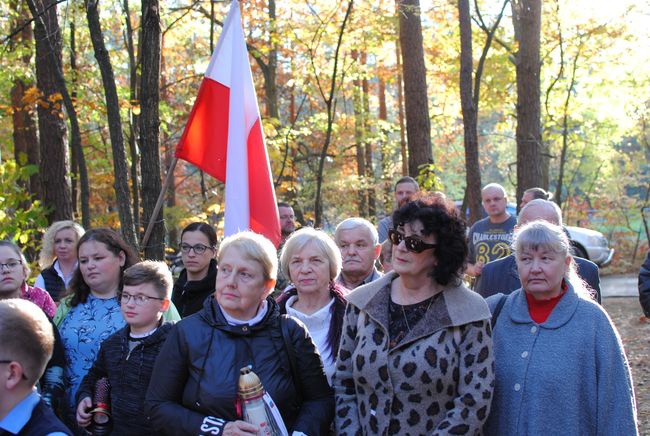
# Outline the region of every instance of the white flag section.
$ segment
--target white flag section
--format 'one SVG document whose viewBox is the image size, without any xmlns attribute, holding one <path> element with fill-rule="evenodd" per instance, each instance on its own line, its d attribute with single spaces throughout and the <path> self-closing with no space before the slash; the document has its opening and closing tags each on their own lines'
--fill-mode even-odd
<svg viewBox="0 0 650 436">
<path fill-rule="evenodd" d="M 277 245 L 280 241 L 280 229 L 278 213 L 268 157 L 265 146 L 256 95 L 241 20 L 240 6 L 237 0 L 233 0 L 216 47 L 211 59 L 193 109 L 176 152 L 176 156 L 193 163 L 209 174 L 225 183 L 225 236 L 249 229 L 264 235 Z"/>
</svg>

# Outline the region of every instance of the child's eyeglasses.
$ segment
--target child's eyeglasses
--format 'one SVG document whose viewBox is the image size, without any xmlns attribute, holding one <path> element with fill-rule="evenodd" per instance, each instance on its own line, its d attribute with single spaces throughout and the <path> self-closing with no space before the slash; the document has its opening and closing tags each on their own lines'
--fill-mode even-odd
<svg viewBox="0 0 650 436">
<path fill-rule="evenodd" d="M 120 294 L 120 300 L 122 304 L 128 304 L 132 297 L 135 304 L 139 306 L 143 305 L 152 300 L 157 300 L 162 301 L 166 299 L 160 298 L 143 295 L 142 294 L 132 295 L 124 292 Z"/>
<path fill-rule="evenodd" d="M 426 250 L 435 248 L 437 244 L 432 244 L 426 243 L 420 239 L 410 236 L 406 236 L 394 229 L 390 229 L 388 233 L 389 238 L 391 241 L 391 243 L 397 246 L 403 241 L 405 242 L 405 246 L 410 252 L 420 253 Z"/>
</svg>

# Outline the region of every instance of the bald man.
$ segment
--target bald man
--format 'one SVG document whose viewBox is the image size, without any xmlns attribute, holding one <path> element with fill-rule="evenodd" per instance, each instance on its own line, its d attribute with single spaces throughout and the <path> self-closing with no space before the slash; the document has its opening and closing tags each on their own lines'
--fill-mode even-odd
<svg viewBox="0 0 650 436">
<path fill-rule="evenodd" d="M 483 265 L 487 263 L 509 255 L 516 219 L 507 212 L 507 196 L 504 188 L 496 183 L 490 183 L 483 188 L 481 194 L 483 207 L 488 216 L 474 223 L 470 229 L 468 237 L 469 255 L 469 261 L 466 273 L 471 276 L 480 276 Z"/>
<path fill-rule="evenodd" d="M 514 253 L 508 256 L 483 266 L 482 273 L 473 289 L 484 297 L 486 297 L 499 293 L 508 294 L 520 288 L 521 284 L 518 273 Z M 529 202 L 521 211 L 518 218 L 517 226 L 521 226 L 529 222 L 537 220 L 544 220 L 557 225 L 562 226 L 561 212 L 556 203 L 540 199 L 536 199 Z M 584 258 L 574 257 L 577 267 L 577 273 L 596 293 L 594 298 L 597 302 L 601 303 L 599 271 L 596 264 Z"/>
</svg>

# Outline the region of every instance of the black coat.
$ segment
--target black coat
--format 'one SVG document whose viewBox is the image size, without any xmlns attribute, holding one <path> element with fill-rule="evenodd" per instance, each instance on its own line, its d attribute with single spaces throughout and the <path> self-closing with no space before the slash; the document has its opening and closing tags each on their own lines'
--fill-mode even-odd
<svg viewBox="0 0 650 436">
<path fill-rule="evenodd" d="M 187 272 L 184 268 L 174 286 L 171 300 L 183 319 L 199 311 L 203 308 L 203 304 L 206 298 L 214 293 L 217 270 L 217 266 L 216 262 L 213 258 L 210 262 L 206 277 L 200 280 L 187 282 Z"/>
<path fill-rule="evenodd" d="M 281 316 L 277 305 L 269 296 L 267 315 L 258 324 L 233 326 L 227 323 L 215 299 L 207 299 L 201 312 L 180 321 L 172 331 L 159 355 L 146 398 L 146 409 L 156 430 L 171 435 L 187 435 L 220 434 L 227 422 L 241 419 L 236 410 L 237 390 L 240 368 L 250 365 L 277 406 L 289 432 L 300 431 L 312 436 L 327 433 L 334 414 L 334 396 L 324 373 L 320 357 L 305 327 L 292 318 L 285 318 L 294 352 L 300 383 L 294 382 L 281 330 Z"/>
<path fill-rule="evenodd" d="M 520 288 L 521 284 L 516 264 L 515 254 L 512 254 L 501 259 L 485 264 L 474 288 L 474 290 L 485 298 L 500 293 L 509 294 Z M 599 272 L 598 266 L 594 263 L 588 260 L 577 257 L 573 257 L 576 263 L 578 276 L 587 283 L 587 285 L 595 291 L 594 300 L 601 304 L 601 296 Z"/>
<path fill-rule="evenodd" d="M 122 328 L 102 342 L 97 359 L 83 380 L 77 394 L 77 404 L 85 397 L 93 398 L 93 393 L 96 382 L 103 377 L 107 377 L 111 386 L 110 392 L 111 412 L 113 420 L 113 427 L 112 434 L 122 436 L 142 436 L 156 434 L 144 414 L 144 401 L 146 392 L 157 356 L 173 326 L 170 322 L 162 324 L 152 335 L 147 337 L 129 353 L 129 326 Z"/>
<path fill-rule="evenodd" d="M 638 279 L 639 297 L 640 302 L 643 310 L 646 317 L 650 317 L 650 251 L 648 251 L 646 258 L 640 270 Z"/>
</svg>

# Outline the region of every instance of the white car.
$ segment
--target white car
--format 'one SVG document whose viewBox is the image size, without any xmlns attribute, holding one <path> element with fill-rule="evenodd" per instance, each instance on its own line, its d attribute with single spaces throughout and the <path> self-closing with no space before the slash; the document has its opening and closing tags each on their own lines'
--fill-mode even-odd
<svg viewBox="0 0 650 436">
<path fill-rule="evenodd" d="M 606 267 L 611 263 L 615 250 L 609 247 L 607 238 L 600 232 L 586 228 L 570 226 L 564 226 L 569 233 L 570 241 L 574 248 L 574 255 L 591 261 L 595 263 L 600 267 Z M 506 211 L 516 217 L 517 215 L 516 205 L 513 203 L 508 203 Z M 460 209 L 462 202 L 457 200 L 455 204 L 458 209 Z M 464 213 L 467 219 L 469 216 L 469 209 Z M 482 210 L 483 219 L 486 215 L 483 209 Z"/>
<path fill-rule="evenodd" d="M 610 264 L 615 250 L 609 247 L 607 238 L 600 232 L 582 227 L 566 226 L 570 236 L 571 242 L 574 247 L 574 255 L 587 259 L 595 263 L 600 267 L 604 267 Z"/>
</svg>

